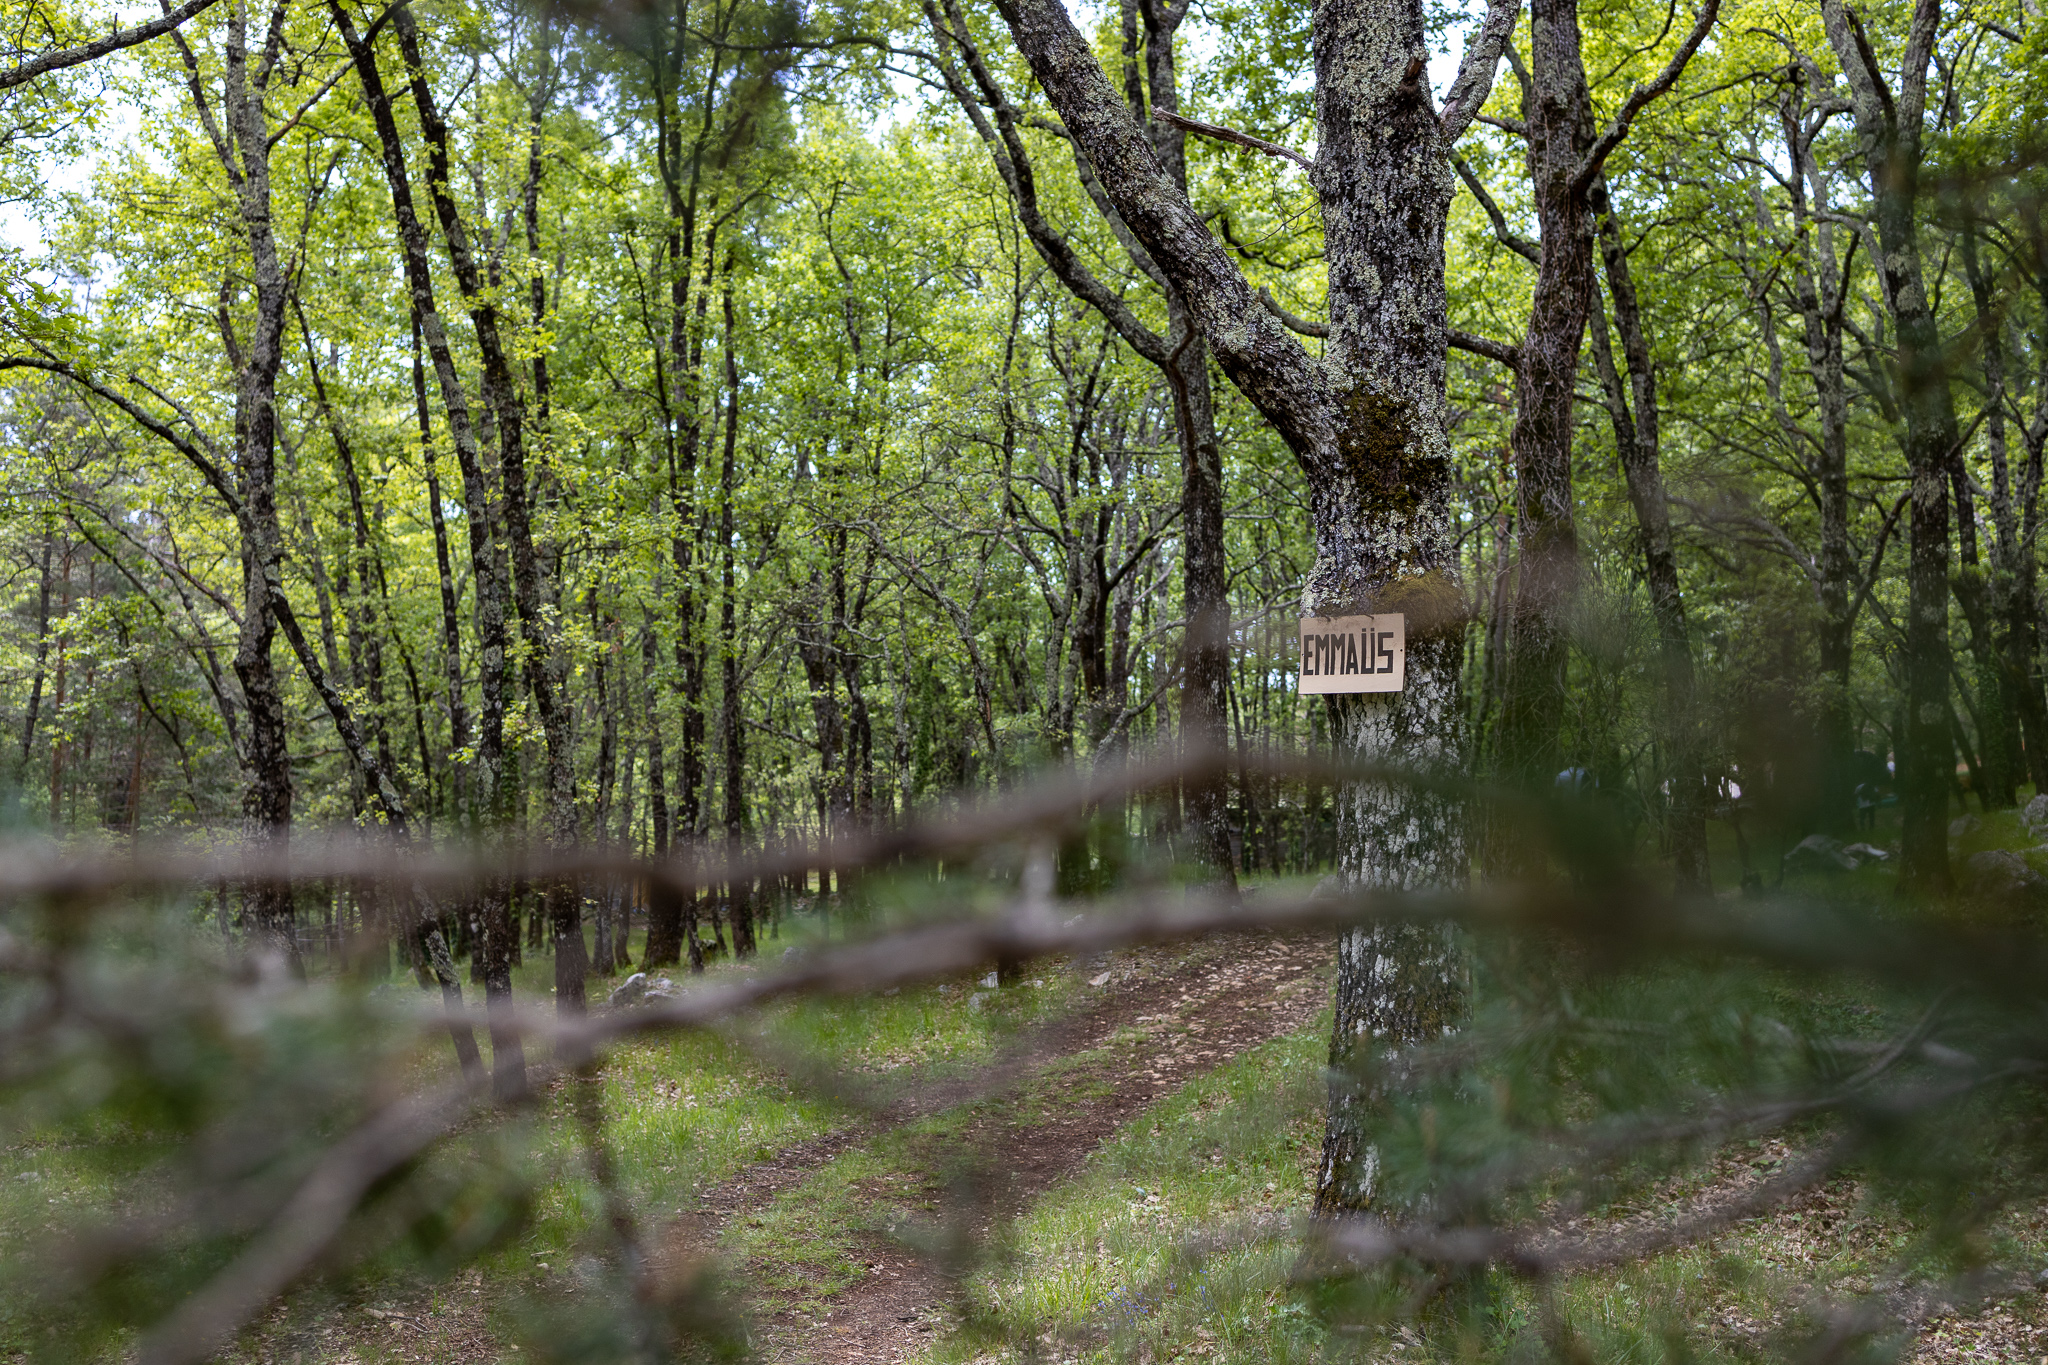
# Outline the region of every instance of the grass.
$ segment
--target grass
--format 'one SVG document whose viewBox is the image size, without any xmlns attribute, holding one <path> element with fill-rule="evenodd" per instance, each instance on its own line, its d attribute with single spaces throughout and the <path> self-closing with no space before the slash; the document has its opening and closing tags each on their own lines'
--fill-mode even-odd
<svg viewBox="0 0 2048 1365">
<path fill-rule="evenodd" d="M 998 1235 L 967 1284 L 958 1328 L 924 1347 L 930 1365 L 986 1359 L 1277 1361 L 1341 1358 L 1454 1362 L 1545 1357 L 1566 1337 L 1597 1362 L 1756 1361 L 1810 1285 L 1863 1292 L 1928 1226 L 1909 1194 L 1844 1179 L 1772 1215 L 1738 1224 L 1712 1241 L 1609 1273 L 1574 1276 L 1543 1292 L 1498 1273 L 1426 1301 L 1416 1322 L 1381 1321 L 1399 1303 L 1388 1285 L 1295 1285 L 1290 1225 L 1308 1211 L 1321 1132 L 1328 1019 L 1238 1056 L 1157 1101 Z M 862 1120 L 809 1088 L 789 1058 L 822 1055 L 878 1085 L 965 1075 L 996 1057 L 1020 1029 L 1072 1005 L 1086 986 L 1049 963 L 1023 989 L 989 992 L 964 979 L 859 999 L 794 1001 L 768 1010 L 745 1032 L 638 1039 L 614 1051 L 593 1080 L 611 1187 L 598 1180 L 575 1081 L 556 1084 L 519 1120 L 464 1133 L 424 1164 L 414 1184 L 447 1200 L 411 1225 L 393 1213 L 387 1242 L 345 1287 L 303 1291 L 290 1314 L 246 1340 L 241 1359 L 276 1359 L 285 1340 L 307 1359 L 397 1359 L 403 1330 L 363 1312 L 387 1305 L 475 1323 L 485 1344 L 545 1338 L 533 1309 L 594 1272 L 613 1207 L 622 1205 L 653 1235 L 749 1166 Z M 718 1249 L 770 1305 L 813 1314 L 860 1279 L 875 1245 L 919 1236 L 945 1208 L 949 1167 L 989 1108 L 968 1106 L 869 1135 L 730 1225 Z M 0 1243 L 11 1260 L 37 1236 L 166 1196 L 152 1171 L 172 1140 L 150 1121 L 99 1112 L 82 1090 L 83 1121 L 52 1115 L 12 1130 L 0 1155 Z M 1003 1120 L 1035 1125 L 1102 1094 L 1125 1055 L 1151 1041 L 1135 1031 L 1055 1064 L 999 1102 Z M 1794 1145 L 1757 1140 L 1683 1176 L 1622 1181 L 1596 1220 L 1673 1209 L 1711 1183 L 1766 1177 L 1795 1155 Z M 1895 1031 L 1908 1008 L 1856 988 L 1785 979 L 1764 982 L 1764 1015 L 1813 1020 L 1836 1034 Z M 2048 1219 L 2022 1210 L 1984 1232 L 1971 1255 L 2048 1259 Z M 60 1317 L 10 1297 L 0 1304 L 0 1357 L 28 1353 Z M 446 1043 L 388 1053 L 389 1081 L 405 1087 L 446 1077 Z M 1960 841 L 1957 854 L 2033 845 L 2013 812 L 1994 813 Z M 1623 1015 L 1667 988 L 1654 974 L 1622 977 L 1586 1008 Z M 820 917 L 791 916 L 761 948 L 765 961 L 827 939 Z M 1868 869 L 1812 884 L 1827 894 L 1870 896 L 1890 872 Z M 553 963 L 536 952 L 519 967 L 517 993 L 545 1000 Z M 1221 1227 L 1238 1235 L 1197 1254 L 1187 1239 Z M 712 981 L 761 968 L 719 960 L 706 976 Z M 611 984 L 593 977 L 593 1001 Z"/>
<path fill-rule="evenodd" d="M 1328 1021 L 1242 1053 L 1151 1106 L 1091 1158 L 1079 1177 L 1044 1196 L 1009 1229 L 995 1266 L 975 1283 L 979 1320 L 932 1350 L 933 1361 L 964 1360 L 994 1349 L 1001 1358 L 1022 1354 L 1047 1329 L 1069 1359 L 1119 1358 L 1142 1347 L 1158 1361 L 1187 1356 L 1285 1361 L 1312 1357 L 1320 1336 L 1295 1297 L 1278 1290 L 1293 1254 L 1283 1235 L 1309 1205 L 1321 1127 Z M 1194 1260 L 1182 1246 L 1190 1232 L 1221 1227 L 1241 1229 L 1245 1244 Z"/>
</svg>

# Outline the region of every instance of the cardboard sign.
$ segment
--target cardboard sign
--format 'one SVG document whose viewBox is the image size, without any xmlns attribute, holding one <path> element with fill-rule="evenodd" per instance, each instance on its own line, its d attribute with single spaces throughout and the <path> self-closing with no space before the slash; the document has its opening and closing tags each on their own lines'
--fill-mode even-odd
<svg viewBox="0 0 2048 1365">
<path fill-rule="evenodd" d="M 1405 617 L 1399 613 L 1373 616 L 1305 617 L 1300 620 L 1301 647 L 1298 690 L 1301 695 L 1402 691 L 1405 681 Z"/>
</svg>

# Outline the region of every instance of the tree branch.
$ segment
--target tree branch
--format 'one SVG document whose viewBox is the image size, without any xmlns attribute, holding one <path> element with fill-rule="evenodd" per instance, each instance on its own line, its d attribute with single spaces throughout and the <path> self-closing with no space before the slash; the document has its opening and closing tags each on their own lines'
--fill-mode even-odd
<svg viewBox="0 0 2048 1365">
<path fill-rule="evenodd" d="M 232 482 L 223 470 L 193 442 L 176 432 L 170 425 L 127 397 L 67 362 L 44 357 L 9 356 L 0 358 L 0 371 L 19 368 L 31 368 L 62 376 L 118 406 L 140 425 L 172 446 L 190 462 L 219 496 L 229 511 L 239 519 L 242 507 Z"/>
<path fill-rule="evenodd" d="M 1491 221 L 1496 238 L 1505 246 L 1533 263 L 1540 261 L 1540 251 L 1535 244 L 1513 232 L 1499 207 L 1464 157 L 1452 156 L 1452 163 L 1460 178 Z"/>
<path fill-rule="evenodd" d="M 1668 64 L 1653 80 L 1633 90 L 1608 128 L 1588 151 L 1574 175 L 1570 191 L 1575 195 L 1584 195 L 1601 171 L 1607 158 L 1627 136 L 1634 120 L 1649 104 L 1667 92 L 1682 74 L 1718 16 L 1719 0 L 1705 0 L 1694 26 Z"/>
<path fill-rule="evenodd" d="M 1106 75 L 1091 46 L 1059 0 L 998 0 L 998 7 L 1017 44 L 1076 145 L 1088 156 L 1125 223 L 1182 293 L 1227 376 L 1270 421 L 1297 457 L 1312 466 L 1337 447 L 1337 408 L 1322 368 L 1259 302 L 1255 290 L 1160 163 L 1150 140 Z"/>
<path fill-rule="evenodd" d="M 188 0 L 185 4 L 155 20 L 126 30 L 117 29 L 106 37 L 30 60 L 0 71 L 0 90 L 11 88 L 51 72 L 84 64 L 117 51 L 148 41 L 173 30 L 213 5 L 217 0 Z"/>
<path fill-rule="evenodd" d="M 1157 366 L 1165 360 L 1165 341 L 1144 324 L 1128 304 L 1090 271 L 1065 237 L 1044 217 L 1036 193 L 1035 174 L 1029 152 L 1018 132 L 1016 115 L 975 43 L 959 20 L 949 23 L 933 2 L 926 0 L 925 13 L 942 55 L 948 45 L 959 53 L 981 97 L 970 90 L 951 60 L 942 58 L 934 63 L 944 83 L 988 150 L 1017 210 L 1018 219 L 1037 252 L 1069 291 L 1096 310 L 1140 356 Z M 1084 160 L 1082 146 L 1073 144 L 1077 164 Z M 983 105 L 996 113 L 992 124 Z"/>
<path fill-rule="evenodd" d="M 268 585 L 268 595 L 273 613 L 307 676 L 324 703 L 348 753 L 373 788 L 391 827 L 402 833 L 410 827 L 410 815 L 393 782 L 368 746 L 347 702 L 328 679 L 301 628 L 281 583 L 272 578 Z"/>
<path fill-rule="evenodd" d="M 1492 360 L 1511 370 L 1518 370 L 1521 362 L 1520 347 L 1453 328 L 1448 330 L 1448 343 L 1450 348 L 1460 350 Z"/>
<path fill-rule="evenodd" d="M 1278 302 L 1266 286 L 1260 286 L 1257 291 L 1259 299 L 1268 311 L 1291 330 L 1301 335 L 1326 339 L 1330 332 L 1328 325 L 1303 318 L 1291 312 Z"/>
<path fill-rule="evenodd" d="M 1314 169 L 1314 162 L 1289 148 L 1233 129 L 1205 122 L 1162 110 L 1154 110 L 1153 117 L 1183 129 L 1212 139 L 1236 144 L 1270 156 L 1290 160 L 1312 173 Z"/>
<path fill-rule="evenodd" d="M 1487 14 L 1480 28 L 1467 43 L 1458 72 L 1449 89 L 1439 115 L 1444 145 L 1448 148 L 1466 130 L 1488 97 L 1502 53 L 1511 37 L 1519 14 L 1521 0 L 1491 0 Z"/>
</svg>

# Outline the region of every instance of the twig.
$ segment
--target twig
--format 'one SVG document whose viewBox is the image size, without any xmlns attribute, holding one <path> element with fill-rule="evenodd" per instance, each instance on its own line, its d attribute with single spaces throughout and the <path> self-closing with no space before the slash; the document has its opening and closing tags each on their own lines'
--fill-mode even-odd
<svg viewBox="0 0 2048 1365">
<path fill-rule="evenodd" d="M 1313 175 L 1315 168 L 1314 162 L 1289 148 L 1236 130 L 1160 110 L 1154 110 L 1153 117 L 1188 131 L 1217 140 L 1233 143 L 1268 155 L 1293 161 Z"/>
</svg>

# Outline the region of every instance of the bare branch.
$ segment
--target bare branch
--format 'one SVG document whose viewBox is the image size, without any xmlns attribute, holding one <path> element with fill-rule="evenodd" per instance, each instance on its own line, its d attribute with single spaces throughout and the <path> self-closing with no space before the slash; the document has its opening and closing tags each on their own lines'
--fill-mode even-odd
<svg viewBox="0 0 2048 1365">
<path fill-rule="evenodd" d="M 1540 261 L 1540 252 L 1537 246 L 1513 231 L 1507 222 L 1505 215 L 1465 158 L 1453 155 L 1452 164 L 1460 178 L 1487 215 L 1493 227 L 1496 238 L 1505 246 L 1533 263 Z"/>
<path fill-rule="evenodd" d="M 1290 160 L 1312 173 L 1314 169 L 1314 162 L 1289 148 L 1236 130 L 1161 110 L 1154 110 L 1153 117 L 1202 136 L 1239 145 L 1269 156 Z"/>
<path fill-rule="evenodd" d="M 188 0 L 185 4 L 150 22 L 125 30 L 117 28 L 106 37 L 40 57 L 0 71 L 0 89 L 8 89 L 52 72 L 88 63 L 101 57 L 151 40 L 175 29 L 213 5 L 217 0 Z"/>
<path fill-rule="evenodd" d="M 1448 330 L 1448 344 L 1452 348 L 1493 360 L 1511 370 L 1519 369 L 1521 361 L 1519 347 L 1453 328 Z"/>
<path fill-rule="evenodd" d="M 1268 288 L 1262 285 L 1257 292 L 1261 303 L 1277 318 L 1291 330 L 1302 335 L 1318 338 L 1326 338 L 1329 333 L 1328 325 L 1303 318 L 1289 311 L 1275 299 Z"/>
<path fill-rule="evenodd" d="M 1521 0 L 1491 0 L 1487 14 L 1480 28 L 1467 42 L 1458 73 L 1448 91 L 1439 115 L 1444 143 L 1447 148 L 1462 135 L 1488 97 L 1502 53 L 1511 37 L 1519 14 Z"/>
<path fill-rule="evenodd" d="M 1667 92 L 1682 74 L 1717 18 L 1720 0 L 1705 0 L 1694 26 L 1668 64 L 1654 79 L 1632 91 L 1608 128 L 1588 151 L 1574 175 L 1571 190 L 1574 195 L 1584 195 L 1601 171 L 1607 158 L 1627 136 L 1635 118 L 1652 102 Z"/>
</svg>

